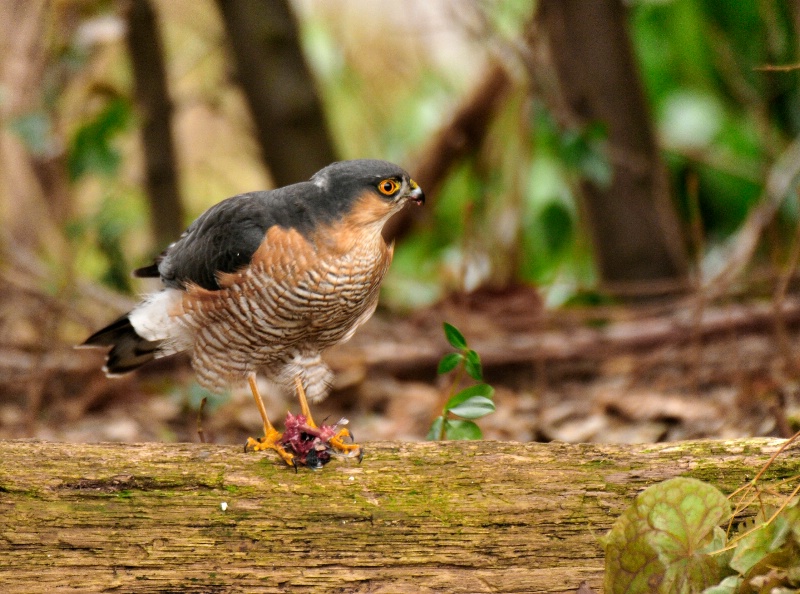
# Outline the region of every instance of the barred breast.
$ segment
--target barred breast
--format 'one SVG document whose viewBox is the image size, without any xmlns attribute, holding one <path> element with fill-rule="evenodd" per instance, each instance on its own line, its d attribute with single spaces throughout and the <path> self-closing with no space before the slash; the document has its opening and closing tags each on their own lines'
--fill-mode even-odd
<svg viewBox="0 0 800 594">
<path fill-rule="evenodd" d="M 380 284 L 391 260 L 392 253 L 382 240 L 366 242 L 343 251 L 310 244 L 294 230 L 271 229 L 262 247 L 254 256 L 251 266 L 239 273 L 220 276 L 221 291 L 208 291 L 195 287 L 186 292 L 183 302 L 182 322 L 194 335 L 192 362 L 201 384 L 212 390 L 219 390 L 244 379 L 250 371 L 262 371 L 288 388 L 292 387 L 296 376 L 300 376 L 311 400 L 324 397 L 331 374 L 320 358 L 321 350 L 350 338 L 357 328 L 371 316 L 377 304 Z"/>
</svg>

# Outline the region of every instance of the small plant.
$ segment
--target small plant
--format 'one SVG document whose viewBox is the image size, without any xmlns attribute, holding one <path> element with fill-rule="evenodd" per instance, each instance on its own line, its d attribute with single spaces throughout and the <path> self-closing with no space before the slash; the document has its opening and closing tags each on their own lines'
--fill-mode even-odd
<svg viewBox="0 0 800 594">
<path fill-rule="evenodd" d="M 427 436 L 428 440 L 474 440 L 483 438 L 481 430 L 473 420 L 487 415 L 495 411 L 493 399 L 494 389 L 483 381 L 482 367 L 479 355 L 468 347 L 466 340 L 460 331 L 452 325 L 444 322 L 444 331 L 448 342 L 456 351 L 444 355 L 438 365 L 437 373 L 441 375 L 453 372 L 453 379 L 449 389 L 449 396 L 440 415 L 433 422 Z M 479 383 L 458 391 L 465 374 Z"/>
<path fill-rule="evenodd" d="M 756 478 L 727 498 L 715 486 L 690 478 L 678 477 L 650 486 L 637 496 L 632 506 L 619 517 L 603 541 L 606 554 L 605 591 L 610 594 L 664 593 L 672 594 L 787 594 L 800 591 L 800 499 L 796 498 L 800 485 L 775 508 L 764 504 L 762 498 L 766 491 L 756 482 L 774 459 L 774 455 Z M 732 526 L 749 505 L 757 502 L 759 506 L 755 516 L 740 522 L 737 530 Z M 739 500 L 735 507 L 731 502 L 736 496 Z M 720 526 L 727 524 L 727 531 Z"/>
</svg>

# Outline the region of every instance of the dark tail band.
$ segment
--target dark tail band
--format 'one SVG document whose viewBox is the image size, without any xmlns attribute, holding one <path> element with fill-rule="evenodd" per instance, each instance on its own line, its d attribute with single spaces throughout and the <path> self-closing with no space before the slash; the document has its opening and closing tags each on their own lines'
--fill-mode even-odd
<svg viewBox="0 0 800 594">
<path fill-rule="evenodd" d="M 112 347 L 108 355 L 104 370 L 108 374 L 123 374 L 133 370 L 154 359 L 160 344 L 158 341 L 148 341 L 137 334 L 126 314 L 92 335 L 80 346 Z"/>
</svg>

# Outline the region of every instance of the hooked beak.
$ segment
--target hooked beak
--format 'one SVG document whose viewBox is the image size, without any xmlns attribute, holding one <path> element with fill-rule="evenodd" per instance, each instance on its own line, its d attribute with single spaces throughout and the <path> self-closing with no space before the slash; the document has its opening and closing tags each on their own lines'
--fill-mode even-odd
<svg viewBox="0 0 800 594">
<path fill-rule="evenodd" d="M 412 201 L 416 204 L 420 206 L 425 203 L 425 196 L 422 190 L 414 180 L 410 180 L 410 186 L 412 190 L 408 195 L 408 199 Z"/>
</svg>

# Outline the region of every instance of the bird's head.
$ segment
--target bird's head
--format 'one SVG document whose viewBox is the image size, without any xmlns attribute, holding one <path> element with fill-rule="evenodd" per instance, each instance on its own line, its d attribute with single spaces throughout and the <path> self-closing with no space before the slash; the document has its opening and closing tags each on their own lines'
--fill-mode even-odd
<svg viewBox="0 0 800 594">
<path fill-rule="evenodd" d="M 330 206 L 335 208 L 355 225 L 381 228 L 390 217 L 410 202 L 420 205 L 424 204 L 425 198 L 423 191 L 404 169 L 389 162 L 378 160 L 364 159 L 336 162 L 319 171 L 311 178 L 311 182 L 322 190 Z"/>
</svg>

